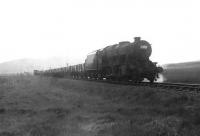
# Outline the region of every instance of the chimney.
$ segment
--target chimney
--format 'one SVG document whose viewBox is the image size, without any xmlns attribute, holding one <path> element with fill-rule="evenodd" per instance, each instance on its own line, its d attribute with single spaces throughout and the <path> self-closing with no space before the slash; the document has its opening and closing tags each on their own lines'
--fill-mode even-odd
<svg viewBox="0 0 200 136">
<path fill-rule="evenodd" d="M 134 39 L 135 41 L 133 42 L 137 42 L 141 40 L 141 37 L 134 37 Z"/>
</svg>

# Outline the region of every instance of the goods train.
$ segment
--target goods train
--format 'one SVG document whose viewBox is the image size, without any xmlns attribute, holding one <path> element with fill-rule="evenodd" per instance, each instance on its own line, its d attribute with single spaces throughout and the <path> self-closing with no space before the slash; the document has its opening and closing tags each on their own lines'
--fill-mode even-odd
<svg viewBox="0 0 200 136">
<path fill-rule="evenodd" d="M 154 82 L 158 78 L 158 74 L 163 71 L 162 67 L 158 67 L 156 62 L 152 62 L 149 58 L 152 52 L 151 44 L 143 39 L 142 41 L 140 37 L 135 37 L 134 42 L 124 41 L 95 51 L 88 54 L 85 60 L 85 63 L 81 64 L 64 67 L 54 69 L 50 69 L 42 71 L 34 70 L 34 74 L 37 75 L 51 76 L 60 77 L 67 77 L 80 79 L 84 78 L 87 79 L 89 78 L 102 80 L 103 79 L 110 80 L 129 81 L 140 82 L 144 80 L 144 78 L 148 79 L 150 82 Z"/>
</svg>

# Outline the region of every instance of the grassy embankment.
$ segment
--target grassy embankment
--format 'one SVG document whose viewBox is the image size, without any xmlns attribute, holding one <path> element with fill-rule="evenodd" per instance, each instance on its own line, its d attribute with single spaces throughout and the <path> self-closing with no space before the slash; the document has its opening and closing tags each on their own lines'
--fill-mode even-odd
<svg viewBox="0 0 200 136">
<path fill-rule="evenodd" d="M 42 78 L 31 76 L 11 76 L 13 77 L 1 78 L 0 81 L 0 136 L 63 136 L 67 135 L 72 136 L 123 136 L 174 136 L 196 136 L 200 134 L 199 126 L 200 126 L 200 98 L 199 94 L 193 94 L 177 93 L 171 90 L 157 89 L 146 87 L 142 87 L 124 86 L 91 82 L 83 81 L 75 81 L 66 79 Z"/>
<path fill-rule="evenodd" d="M 170 64 L 165 66 L 165 70 L 164 70 L 163 74 L 166 80 L 166 81 L 170 82 L 174 82 L 191 83 L 200 83 L 200 62 L 188 62 L 184 63 Z"/>
</svg>

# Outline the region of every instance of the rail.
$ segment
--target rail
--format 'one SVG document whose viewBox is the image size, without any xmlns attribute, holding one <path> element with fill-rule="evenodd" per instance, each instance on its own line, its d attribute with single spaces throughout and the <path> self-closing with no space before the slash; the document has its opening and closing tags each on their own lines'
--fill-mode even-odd
<svg viewBox="0 0 200 136">
<path fill-rule="evenodd" d="M 89 79 L 89 81 L 93 81 L 107 83 L 115 84 L 124 85 L 142 86 L 147 86 L 157 88 L 161 88 L 172 89 L 180 91 L 186 90 L 189 91 L 195 91 L 200 92 L 200 84 L 194 84 L 178 83 L 162 82 L 163 83 L 158 82 L 152 83 L 148 82 L 144 82 L 136 83 L 128 81 L 129 82 L 121 81 L 113 81 L 101 80 L 97 80 Z"/>
</svg>

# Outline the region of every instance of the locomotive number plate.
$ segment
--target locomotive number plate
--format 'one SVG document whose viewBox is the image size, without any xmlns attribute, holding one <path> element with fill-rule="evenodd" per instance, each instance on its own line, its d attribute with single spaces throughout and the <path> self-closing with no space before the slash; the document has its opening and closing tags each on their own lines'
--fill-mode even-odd
<svg viewBox="0 0 200 136">
<path fill-rule="evenodd" d="M 149 48 L 145 45 L 141 45 L 140 48 L 142 49 L 146 49 Z"/>
</svg>

